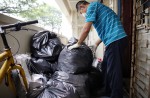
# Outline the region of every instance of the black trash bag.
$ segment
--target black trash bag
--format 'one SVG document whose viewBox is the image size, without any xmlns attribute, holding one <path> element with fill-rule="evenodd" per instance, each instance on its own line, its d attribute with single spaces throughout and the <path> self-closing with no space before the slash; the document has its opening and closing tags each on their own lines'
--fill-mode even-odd
<svg viewBox="0 0 150 98">
<path fill-rule="evenodd" d="M 66 73 L 66 72 L 61 71 L 57 71 L 52 75 L 51 79 L 54 81 L 57 80 L 58 81 L 65 82 L 73 85 L 77 90 L 80 96 L 80 98 L 90 98 L 90 95 L 88 86 L 86 85 L 87 83 L 86 84 L 88 77 L 88 75 L 86 74 L 75 75 Z"/>
<path fill-rule="evenodd" d="M 60 40 L 55 33 L 48 31 L 41 31 L 41 32 L 34 34 L 31 39 L 31 52 L 33 57 L 35 57 L 40 58 L 38 57 L 43 58 L 45 59 L 53 62 L 53 61 L 55 62 L 57 60 L 60 53 L 62 49 L 62 44 Z"/>
<path fill-rule="evenodd" d="M 106 67 L 103 61 L 102 62 L 101 60 L 97 62 L 97 66 L 95 69 L 95 67 L 91 69 L 91 71 L 92 72 L 88 73 L 89 78 L 88 76 L 88 80 L 87 84 L 90 89 L 90 93 L 92 97 L 93 98 L 102 98 L 100 97 L 105 95 L 105 87 L 104 83 L 105 77 L 104 78 L 105 74 L 104 72 L 106 69 L 105 70 Z"/>
<path fill-rule="evenodd" d="M 78 40 L 76 38 L 72 37 L 68 42 L 68 45 L 71 45 L 75 44 Z M 84 44 L 83 42 L 82 44 Z"/>
<path fill-rule="evenodd" d="M 71 45 L 72 45 L 78 41 L 74 38 L 72 38 L 69 42 L 68 44 L 61 52 L 58 59 L 58 65 L 57 70 L 59 71 L 63 71 L 68 73 L 77 74 L 85 73 L 90 71 L 93 59 L 93 55 L 91 50 L 88 46 L 83 43 L 79 48 L 70 50 L 67 48 Z"/>
<path fill-rule="evenodd" d="M 56 81 L 49 81 L 45 84 L 41 84 L 36 82 L 32 82 L 29 84 L 29 88 L 28 95 L 27 94 L 28 98 L 80 98 L 80 97 L 77 92 L 75 88 L 76 87 L 74 87 L 71 85 L 67 83 Z"/>
<path fill-rule="evenodd" d="M 53 74 L 56 70 L 57 64 L 57 62 L 53 63 L 51 63 L 44 59 L 40 58 L 31 58 L 28 62 L 27 67 L 28 65 L 28 69 L 29 69 L 31 73 L 41 74 L 41 73 L 45 74 L 49 74 L 49 73 Z"/>
<path fill-rule="evenodd" d="M 36 98 L 44 91 L 44 87 L 41 83 L 35 82 L 30 82 L 29 85 L 29 89 L 27 94 L 27 98 Z"/>
<path fill-rule="evenodd" d="M 88 78 L 86 83 L 90 91 L 89 91 L 92 96 L 94 95 L 95 96 L 99 95 L 97 94 L 98 92 L 96 91 L 99 91 L 103 86 L 103 80 L 102 71 L 101 73 L 98 69 L 94 68 L 91 68 L 93 69 L 89 72 L 91 73 L 88 73 Z"/>
</svg>

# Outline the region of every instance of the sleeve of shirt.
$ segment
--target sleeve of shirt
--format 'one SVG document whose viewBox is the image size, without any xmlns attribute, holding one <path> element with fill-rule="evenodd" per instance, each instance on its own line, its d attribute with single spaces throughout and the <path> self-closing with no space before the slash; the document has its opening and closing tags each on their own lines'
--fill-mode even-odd
<svg viewBox="0 0 150 98">
<path fill-rule="evenodd" d="M 95 2 L 96 3 L 91 3 L 87 9 L 86 16 L 86 20 L 84 21 L 89 22 L 95 22 L 96 18 L 97 7 L 97 3 Z"/>
</svg>

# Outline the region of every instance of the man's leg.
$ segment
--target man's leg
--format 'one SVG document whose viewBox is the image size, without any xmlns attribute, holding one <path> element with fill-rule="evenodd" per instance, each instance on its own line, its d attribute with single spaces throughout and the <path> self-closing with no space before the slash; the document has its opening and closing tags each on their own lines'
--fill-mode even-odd
<svg viewBox="0 0 150 98">
<path fill-rule="evenodd" d="M 105 89 L 108 89 L 107 91 L 109 91 L 109 88 L 110 87 L 111 94 L 111 98 L 123 98 L 123 86 L 122 67 L 121 69 L 122 65 L 122 57 L 124 56 L 122 56 L 124 52 L 124 49 L 126 45 L 125 43 L 126 39 L 125 41 L 126 38 L 122 38 L 124 39 L 121 39 L 112 43 L 108 46 L 106 51 L 107 65 L 107 70 L 106 74 L 107 72 L 106 79 L 106 87 L 108 87 L 108 88 Z"/>
</svg>

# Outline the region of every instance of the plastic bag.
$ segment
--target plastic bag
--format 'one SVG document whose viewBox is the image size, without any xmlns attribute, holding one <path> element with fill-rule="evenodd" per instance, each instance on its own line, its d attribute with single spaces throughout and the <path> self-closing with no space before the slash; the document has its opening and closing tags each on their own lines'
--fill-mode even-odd
<svg viewBox="0 0 150 98">
<path fill-rule="evenodd" d="M 78 74 L 85 73 L 90 71 L 93 59 L 93 55 L 91 50 L 88 46 L 83 43 L 79 48 L 70 50 L 68 48 L 69 46 L 77 42 L 78 41 L 74 38 L 70 39 L 72 40 L 69 40 L 68 44 L 61 52 L 58 59 L 58 65 L 57 70 L 62 71 L 69 73 Z"/>
<path fill-rule="evenodd" d="M 32 38 L 31 39 L 31 52 L 33 56 L 33 57 L 40 58 L 38 57 L 43 58 L 47 60 L 56 62 L 55 61 L 57 60 L 60 53 L 62 49 L 62 44 L 60 40 L 55 33 L 48 31 L 41 31 L 41 32 L 34 34 Z"/>
<path fill-rule="evenodd" d="M 101 73 L 102 71 L 102 59 L 100 58 L 94 58 L 93 61 L 92 65 L 95 69 L 96 67 Z"/>
<path fill-rule="evenodd" d="M 42 74 L 47 74 L 51 73 L 51 74 L 55 72 L 57 66 L 57 62 L 53 63 L 51 63 L 48 61 L 44 59 L 40 58 L 31 58 L 28 64 L 27 63 L 29 70 L 32 72 L 30 73 L 35 73 L 39 74 L 44 73 Z"/>
<path fill-rule="evenodd" d="M 40 79 L 40 76 L 38 80 L 37 77 L 35 80 L 38 82 L 31 82 L 29 85 L 29 91 L 27 96 L 29 97 L 27 98 L 80 98 L 75 88 L 75 87 L 70 84 L 63 82 L 50 80 L 47 82 L 44 81 L 42 84 L 42 81 L 38 81 L 43 79 Z"/>
<path fill-rule="evenodd" d="M 31 80 L 32 78 L 32 82 L 29 83 L 29 89 L 27 94 L 27 98 L 36 98 L 44 91 L 45 87 L 44 87 L 47 83 L 47 78 L 42 74 L 32 74 L 31 78 L 32 76 Z"/>
<path fill-rule="evenodd" d="M 27 63 L 26 62 L 30 59 L 31 59 L 30 55 L 28 54 L 18 54 L 14 56 L 14 58 L 17 64 L 21 64 L 21 65 L 24 70 L 28 83 L 31 81 L 31 74 L 29 72 L 29 68 L 28 70 Z"/>
<path fill-rule="evenodd" d="M 88 75 L 86 74 L 75 75 L 66 73 L 67 72 L 58 71 L 54 73 L 51 78 L 53 81 L 55 80 L 68 83 L 73 85 L 77 90 L 80 96 L 80 98 L 89 98 L 90 95 L 88 86 L 87 85 Z"/>
<path fill-rule="evenodd" d="M 32 77 L 32 82 L 36 82 L 42 84 L 47 82 L 47 78 L 42 74 L 32 74 L 31 79 Z"/>
<path fill-rule="evenodd" d="M 98 92 L 96 91 L 98 91 L 102 88 L 103 84 L 103 80 L 104 80 L 102 75 L 102 71 L 101 73 L 98 69 L 95 68 L 92 68 L 91 72 L 89 74 L 88 72 L 88 77 L 87 82 L 86 82 L 90 91 L 90 94 L 93 95 L 97 95 Z"/>
</svg>

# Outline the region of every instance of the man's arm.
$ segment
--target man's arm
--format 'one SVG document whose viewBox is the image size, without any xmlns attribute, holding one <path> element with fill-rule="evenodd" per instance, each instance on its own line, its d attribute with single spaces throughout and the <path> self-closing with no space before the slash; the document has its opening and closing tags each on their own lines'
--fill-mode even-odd
<svg viewBox="0 0 150 98">
<path fill-rule="evenodd" d="M 81 34 L 77 43 L 80 45 L 81 45 L 81 43 L 85 40 L 88 35 L 92 25 L 92 22 L 87 22 L 84 26 L 82 30 Z"/>
<path fill-rule="evenodd" d="M 81 34 L 77 43 L 67 48 L 70 50 L 74 48 L 76 48 L 80 47 L 81 43 L 85 40 L 88 35 L 92 25 L 92 22 L 87 22 L 84 26 L 81 32 Z"/>
<path fill-rule="evenodd" d="M 96 51 L 97 49 L 97 48 L 101 42 L 102 42 L 100 38 L 95 42 L 95 43 L 92 50 L 93 50 L 94 56 Z"/>
<path fill-rule="evenodd" d="M 98 45 L 102 42 L 100 38 L 96 41 L 95 46 L 98 47 Z"/>
</svg>

